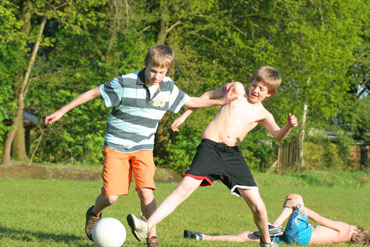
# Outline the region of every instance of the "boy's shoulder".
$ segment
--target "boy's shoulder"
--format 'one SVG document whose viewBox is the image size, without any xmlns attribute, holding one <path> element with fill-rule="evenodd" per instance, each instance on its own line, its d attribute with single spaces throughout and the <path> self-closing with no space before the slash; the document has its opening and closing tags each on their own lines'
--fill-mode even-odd
<svg viewBox="0 0 370 247">
<path fill-rule="evenodd" d="M 169 83 L 174 84 L 174 82 L 169 76 L 165 76 L 162 81 L 166 83 Z"/>
<path fill-rule="evenodd" d="M 246 96 L 246 92 L 247 92 L 245 87 L 244 86 L 241 82 L 233 82 L 229 84 L 226 85 L 229 87 L 228 91 L 229 90 L 231 90 L 231 94 L 234 96 Z M 231 86 L 228 86 L 229 85 L 231 84 Z"/>
<path fill-rule="evenodd" d="M 259 113 L 263 116 L 263 119 L 268 119 L 273 120 L 274 118 L 273 114 L 269 111 L 261 104 L 260 105 Z"/>
<path fill-rule="evenodd" d="M 133 72 L 125 74 L 124 74 L 118 77 L 132 79 L 137 79 L 142 72 L 143 71 L 135 71 L 137 72 Z"/>
<path fill-rule="evenodd" d="M 172 91 L 172 90 L 175 86 L 175 85 L 174 81 L 169 77 L 167 76 L 166 75 L 160 83 L 160 87 L 161 91 Z"/>
</svg>

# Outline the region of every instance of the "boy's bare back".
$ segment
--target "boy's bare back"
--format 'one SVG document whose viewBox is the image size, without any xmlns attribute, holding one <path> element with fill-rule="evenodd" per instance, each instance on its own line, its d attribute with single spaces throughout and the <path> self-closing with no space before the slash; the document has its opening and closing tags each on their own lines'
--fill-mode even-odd
<svg viewBox="0 0 370 247">
<path fill-rule="evenodd" d="M 209 139 L 220 143 L 224 143 L 230 146 L 236 146 L 240 144 L 249 131 L 256 127 L 260 121 L 261 121 L 272 116 L 264 107 L 261 103 L 251 104 L 248 100 L 248 95 L 245 88 L 242 84 L 236 83 L 231 96 L 237 96 L 238 98 L 229 104 L 223 106 L 219 111 L 215 117 L 209 124 L 202 135 L 202 139 Z"/>
</svg>

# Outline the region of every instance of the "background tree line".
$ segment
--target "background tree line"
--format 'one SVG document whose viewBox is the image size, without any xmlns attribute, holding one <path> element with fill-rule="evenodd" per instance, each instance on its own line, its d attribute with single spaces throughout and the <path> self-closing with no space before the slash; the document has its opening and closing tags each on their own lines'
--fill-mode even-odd
<svg viewBox="0 0 370 247">
<path fill-rule="evenodd" d="M 349 165 L 345 150 L 353 140 L 342 133 L 353 132 L 353 137 L 362 141 L 369 130 L 370 116 L 368 90 L 369 92 L 370 6 L 366 0 L 278 0 L 274 1 L 246 0 L 152 0 L 93 0 L 87 1 L 65 0 L 0 0 L 0 152 L 3 164 L 9 165 L 14 160 L 41 162 L 71 162 L 100 163 L 103 157 L 101 153 L 109 109 L 105 108 L 103 100 L 95 100 L 76 108 L 51 127 L 46 128 L 43 123 L 44 118 L 85 91 L 112 79 L 117 76 L 142 69 L 145 53 L 150 46 L 157 43 L 166 43 L 175 50 L 175 64 L 168 74 L 182 90 L 193 96 L 200 96 L 203 92 L 217 88 L 231 81 L 241 81 L 248 87 L 253 72 L 258 66 L 267 65 L 276 67 L 284 80 L 278 94 L 265 102 L 265 106 L 275 117 L 279 125 L 285 124 L 288 112 L 293 112 L 299 119 L 300 126 L 288 137 L 297 141 L 300 152 L 297 167 L 306 168 L 304 143 L 320 141 L 321 146 L 325 147 L 329 142 L 325 135 L 313 134 L 324 130 L 336 132 L 340 138 L 338 151 L 326 150 L 329 155 L 345 155 L 339 160 L 328 160 L 326 165 Z M 216 113 L 218 107 L 197 110 L 182 127 L 180 133 L 172 133 L 169 128 L 173 120 L 180 115 L 167 114 L 160 124 L 156 138 L 155 154 L 157 164 L 182 170 L 189 165 L 203 130 Z M 262 128 L 258 128 L 242 142 L 241 148 L 251 167 L 264 170 L 276 160 L 277 144 Z M 34 109 L 41 120 L 30 132 L 25 129 L 23 118 L 24 109 Z"/>
</svg>

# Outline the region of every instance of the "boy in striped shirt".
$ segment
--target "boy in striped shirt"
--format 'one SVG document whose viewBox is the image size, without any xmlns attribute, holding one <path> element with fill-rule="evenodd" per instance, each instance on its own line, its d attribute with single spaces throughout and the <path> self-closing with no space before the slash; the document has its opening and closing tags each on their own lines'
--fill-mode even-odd
<svg viewBox="0 0 370 247">
<path fill-rule="evenodd" d="M 46 125 L 51 124 L 58 120 L 66 113 L 77 106 L 100 96 L 104 99 L 105 105 L 114 108 L 109 115 L 103 151 L 104 157 L 104 166 L 102 178 L 105 184 L 100 195 L 96 198 L 95 205 L 90 207 L 86 214 L 85 232 L 89 239 L 92 240 L 92 230 L 94 226 L 101 217 L 102 210 L 116 202 L 120 195 L 128 195 L 131 179 L 131 172 L 135 175 L 136 188 L 141 204 L 141 210 L 144 217 L 149 218 L 156 208 L 156 203 L 153 193 L 155 189 L 154 180 L 155 167 L 153 156 L 154 138 L 159 122 L 167 111 L 177 113 L 183 105 L 192 108 L 206 107 L 227 104 L 233 100 L 230 96 L 220 100 L 210 99 L 203 99 L 196 97 L 190 97 L 176 86 L 171 78 L 165 76 L 173 62 L 174 56 L 173 50 L 167 45 L 158 44 L 151 47 L 148 51 L 145 58 L 145 68 L 140 71 L 120 76 L 82 94 L 45 119 Z M 156 235 L 156 229 L 152 227 L 147 240 L 148 246 L 159 246 L 159 241 Z"/>
</svg>

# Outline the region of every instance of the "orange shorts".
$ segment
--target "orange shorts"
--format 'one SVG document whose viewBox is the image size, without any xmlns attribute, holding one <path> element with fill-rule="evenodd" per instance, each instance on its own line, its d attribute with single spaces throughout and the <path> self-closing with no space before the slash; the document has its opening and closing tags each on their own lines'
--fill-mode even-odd
<svg viewBox="0 0 370 247">
<path fill-rule="evenodd" d="M 108 147 L 104 147 L 102 151 L 105 158 L 104 163 L 104 167 L 102 176 L 104 184 L 104 188 L 102 192 L 103 195 L 127 195 L 129 190 L 133 171 L 136 183 L 136 189 L 141 188 L 149 188 L 155 191 L 154 179 L 155 169 L 156 169 L 153 158 L 153 152 L 149 150 L 144 150 L 131 153 L 123 153 Z"/>
</svg>

